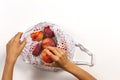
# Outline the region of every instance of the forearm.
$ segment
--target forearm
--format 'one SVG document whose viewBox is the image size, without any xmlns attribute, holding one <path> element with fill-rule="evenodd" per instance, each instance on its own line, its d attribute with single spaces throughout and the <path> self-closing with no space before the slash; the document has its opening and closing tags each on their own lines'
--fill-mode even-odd
<svg viewBox="0 0 120 80">
<path fill-rule="evenodd" d="M 7 59 L 6 58 L 4 69 L 3 73 L 2 80 L 12 80 L 13 72 L 15 62 L 11 61 Z"/>
<path fill-rule="evenodd" d="M 80 80 L 97 80 L 95 78 L 85 71 L 79 67 L 74 64 L 70 62 L 64 67 L 65 70 L 69 72 L 75 76 Z"/>
</svg>

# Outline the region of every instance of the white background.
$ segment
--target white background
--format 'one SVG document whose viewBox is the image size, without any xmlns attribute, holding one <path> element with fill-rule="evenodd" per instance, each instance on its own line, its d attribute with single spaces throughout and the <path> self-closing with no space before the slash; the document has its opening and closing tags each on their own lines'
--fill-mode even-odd
<svg viewBox="0 0 120 80">
<path fill-rule="evenodd" d="M 99 80 L 120 80 L 120 50 L 120 4 L 119 0 L 0 0 L 0 77 L 1 79 L 4 65 L 6 50 L 5 51 L 6 44 L 10 38 L 20 31 L 23 32 L 28 28 L 40 22 L 46 21 L 49 22 L 54 23 L 63 27 L 68 32 L 72 35 L 76 42 L 80 42 L 81 43 L 95 54 L 95 67 L 81 66 L 80 67 L 92 74 L 94 76 Z M 55 73 L 56 72 L 51 72 L 41 71 L 27 64 L 26 64 L 19 58 L 15 66 L 14 73 L 14 80 L 77 80 L 75 77 L 68 73 L 63 71 Z M 77 49 L 76 53 L 75 51 L 76 56 L 81 52 Z M 82 55 L 80 55 L 76 58 L 77 60 L 80 56 L 82 60 Z"/>
</svg>

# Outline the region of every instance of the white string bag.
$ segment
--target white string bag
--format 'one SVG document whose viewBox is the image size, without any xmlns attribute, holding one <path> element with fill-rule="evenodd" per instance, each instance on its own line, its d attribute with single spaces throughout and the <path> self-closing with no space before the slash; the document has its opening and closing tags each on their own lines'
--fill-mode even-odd
<svg viewBox="0 0 120 80">
<path fill-rule="evenodd" d="M 91 66 L 95 65 L 93 63 L 93 54 L 79 43 L 77 44 L 75 44 L 74 40 L 66 33 L 64 33 L 66 32 L 62 30 L 62 28 L 57 25 L 45 22 L 41 23 L 40 23 L 30 28 L 25 32 L 23 34 L 21 38 L 22 41 L 24 37 L 25 39 L 26 37 L 27 43 L 24 48 L 21 54 L 23 59 L 25 62 L 26 63 L 32 64 L 34 66 L 43 70 L 56 71 L 60 70 L 60 68 L 58 67 L 51 67 L 45 66 L 42 64 L 41 57 L 39 56 L 36 57 L 32 55 L 33 48 L 37 43 L 41 43 L 41 40 L 40 42 L 34 41 L 33 42 L 30 36 L 31 33 L 38 31 L 43 31 L 44 27 L 48 26 L 49 24 L 50 29 L 54 32 L 56 40 L 57 40 L 57 47 L 62 49 L 66 50 L 68 58 L 74 63 L 78 65 L 86 65 Z M 81 61 L 73 61 L 74 54 L 75 48 L 75 47 L 79 47 L 79 48 L 90 56 L 91 56 L 91 61 L 90 63 Z"/>
</svg>

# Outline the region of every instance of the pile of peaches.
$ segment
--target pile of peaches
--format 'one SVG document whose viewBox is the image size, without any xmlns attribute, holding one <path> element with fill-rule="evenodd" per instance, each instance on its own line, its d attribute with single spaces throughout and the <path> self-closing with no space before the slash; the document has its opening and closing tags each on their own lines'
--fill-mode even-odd
<svg viewBox="0 0 120 80">
<path fill-rule="evenodd" d="M 51 30 L 50 26 L 46 26 L 46 28 L 45 26 L 43 31 L 39 31 L 31 33 L 30 36 L 32 40 L 33 41 L 37 41 L 38 42 L 43 41 L 40 43 L 36 44 L 32 52 L 32 55 L 36 57 L 41 55 L 42 56 L 42 60 L 48 63 L 52 63 L 53 62 L 51 58 L 46 54 L 48 53 L 45 53 L 44 49 L 45 49 L 49 46 L 56 47 L 57 43 L 56 45 L 55 36 L 55 35 L 53 31 Z"/>
</svg>

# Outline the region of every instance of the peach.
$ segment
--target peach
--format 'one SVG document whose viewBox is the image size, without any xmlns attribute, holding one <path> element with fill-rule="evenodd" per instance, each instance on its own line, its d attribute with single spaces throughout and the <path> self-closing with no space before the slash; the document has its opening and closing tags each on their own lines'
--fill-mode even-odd
<svg viewBox="0 0 120 80">
<path fill-rule="evenodd" d="M 49 55 L 43 50 L 41 54 L 42 58 L 43 61 L 47 63 L 52 63 L 53 61 Z"/>
<path fill-rule="evenodd" d="M 44 28 L 44 31 L 45 37 L 49 37 L 50 38 L 54 37 L 54 32 L 51 30 L 49 26 L 48 26 Z"/>
<path fill-rule="evenodd" d="M 41 31 L 37 32 L 31 33 L 31 35 L 30 35 L 33 41 L 39 41 L 43 39 L 43 33 L 44 32 Z"/>
<path fill-rule="evenodd" d="M 41 46 L 42 45 L 38 43 L 35 47 L 32 53 L 32 55 L 37 56 L 39 56 L 42 50 Z"/>
<path fill-rule="evenodd" d="M 56 45 L 55 41 L 51 38 L 45 38 L 42 42 L 42 48 L 44 49 L 48 47 L 49 46 L 56 47 Z"/>
</svg>

